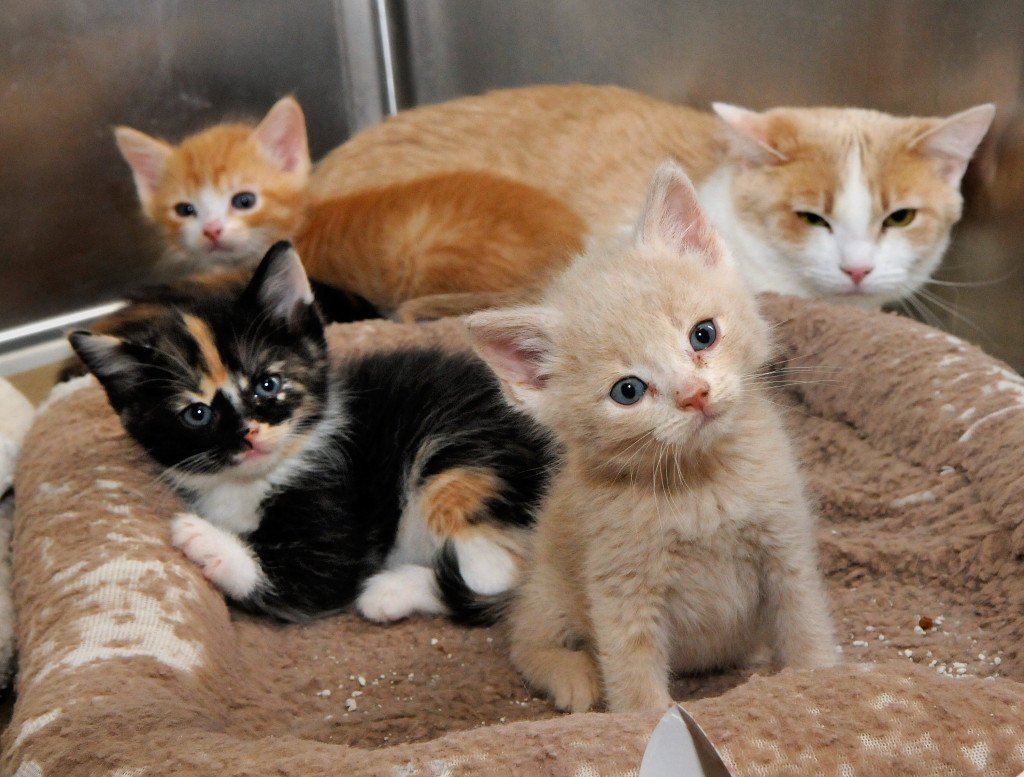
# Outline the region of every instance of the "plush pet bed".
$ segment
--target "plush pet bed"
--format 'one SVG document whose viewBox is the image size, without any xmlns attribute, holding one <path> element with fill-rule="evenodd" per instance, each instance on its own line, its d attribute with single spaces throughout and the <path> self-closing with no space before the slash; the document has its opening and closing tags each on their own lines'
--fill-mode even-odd
<svg viewBox="0 0 1024 777">
<path fill-rule="evenodd" d="M 634 774 L 657 716 L 563 715 L 530 694 L 507 663 L 501 630 L 465 630 L 438 619 L 419 618 L 384 628 L 346 615 L 297 627 L 236 614 L 167 540 L 167 520 L 180 506 L 141 451 L 128 441 L 94 383 L 52 403 L 39 417 L 25 443 L 16 481 L 15 588 L 21 656 L 14 715 L 3 742 L 3 773 L 27 777 L 66 775 L 563 775 L 579 777 Z M 844 661 L 838 668 L 814 672 L 753 670 L 677 680 L 672 690 L 709 734 L 736 775 L 1015 775 L 1024 768 L 1024 522 L 1024 472 L 1024 382 L 1012 371 L 959 340 L 903 318 L 773 297 L 765 301 L 792 383 L 776 391 L 789 416 L 820 513 L 820 548 Z M 465 347 L 456 321 L 415 329 L 377 321 L 332 329 L 337 354 L 418 339 Z"/>
</svg>

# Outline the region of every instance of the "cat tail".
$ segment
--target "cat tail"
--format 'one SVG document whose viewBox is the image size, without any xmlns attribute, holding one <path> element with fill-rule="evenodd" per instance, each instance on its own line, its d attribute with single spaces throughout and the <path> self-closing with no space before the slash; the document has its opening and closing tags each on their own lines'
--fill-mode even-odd
<svg viewBox="0 0 1024 777">
<path fill-rule="evenodd" d="M 453 542 L 449 540 L 445 542 L 435 558 L 434 569 L 437 584 L 444 602 L 449 609 L 450 617 L 457 624 L 471 626 L 489 626 L 500 620 L 511 601 L 513 589 L 494 594 L 482 594 L 469 587 L 462 574 Z"/>
</svg>

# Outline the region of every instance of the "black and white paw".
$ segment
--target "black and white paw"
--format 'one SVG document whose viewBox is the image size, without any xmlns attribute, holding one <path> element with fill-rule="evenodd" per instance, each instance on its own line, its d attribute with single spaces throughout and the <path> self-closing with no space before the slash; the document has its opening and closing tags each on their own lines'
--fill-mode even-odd
<svg viewBox="0 0 1024 777">
<path fill-rule="evenodd" d="M 203 575 L 228 596 L 237 600 L 245 600 L 259 587 L 263 579 L 262 571 L 250 548 L 236 535 L 219 528 L 197 515 L 190 513 L 180 513 L 171 520 L 171 543 L 202 569 Z"/>
</svg>

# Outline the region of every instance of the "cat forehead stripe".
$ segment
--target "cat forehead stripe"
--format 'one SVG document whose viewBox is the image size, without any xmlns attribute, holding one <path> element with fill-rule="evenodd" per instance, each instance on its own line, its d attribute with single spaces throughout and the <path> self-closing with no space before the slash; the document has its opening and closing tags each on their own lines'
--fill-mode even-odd
<svg viewBox="0 0 1024 777">
<path fill-rule="evenodd" d="M 228 383 L 229 379 L 228 373 L 216 346 L 213 335 L 206 323 L 194 316 L 186 314 L 183 318 L 186 327 L 198 346 L 201 355 L 205 363 L 206 376 L 213 385 L 218 387 Z"/>
<path fill-rule="evenodd" d="M 869 235 L 872 218 L 872 194 L 865 175 L 864 164 L 859 145 L 854 142 L 845 161 L 846 168 L 844 185 L 834 202 L 834 215 L 838 217 L 837 221 L 848 229 L 854 236 L 863 237 Z"/>
</svg>

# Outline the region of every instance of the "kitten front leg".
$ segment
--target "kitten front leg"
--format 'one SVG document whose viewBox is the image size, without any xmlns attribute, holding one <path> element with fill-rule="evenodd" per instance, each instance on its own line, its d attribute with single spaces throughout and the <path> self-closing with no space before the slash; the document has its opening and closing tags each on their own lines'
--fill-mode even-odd
<svg viewBox="0 0 1024 777">
<path fill-rule="evenodd" d="M 200 566 L 205 577 L 232 599 L 245 601 L 267 582 L 259 563 L 249 547 L 236 535 L 219 528 L 197 515 L 190 513 L 179 513 L 171 522 L 171 543 L 192 561 Z"/>
<path fill-rule="evenodd" d="M 822 577 L 817 567 L 812 541 L 808 538 L 796 538 L 779 544 L 776 549 L 781 555 L 769 559 L 765 582 L 767 614 L 772 641 L 773 659 L 778 666 L 813 668 L 833 666 L 838 663 L 834 630 Z"/>
<path fill-rule="evenodd" d="M 633 570 L 606 575 L 591 583 L 591 614 L 608 709 L 613 712 L 665 710 L 672 702 L 668 690 L 670 670 L 667 653 L 667 638 L 660 609 L 663 599 L 657 588 L 645 584 Z"/>
<path fill-rule="evenodd" d="M 513 602 L 509 617 L 510 633 L 510 659 L 531 686 L 547 694 L 558 709 L 574 712 L 585 712 L 596 704 L 601 694 L 600 671 L 589 650 L 571 650 L 566 643 L 573 636 L 566 609 L 570 606 L 556 572 L 538 565 L 526 579 Z"/>
</svg>

